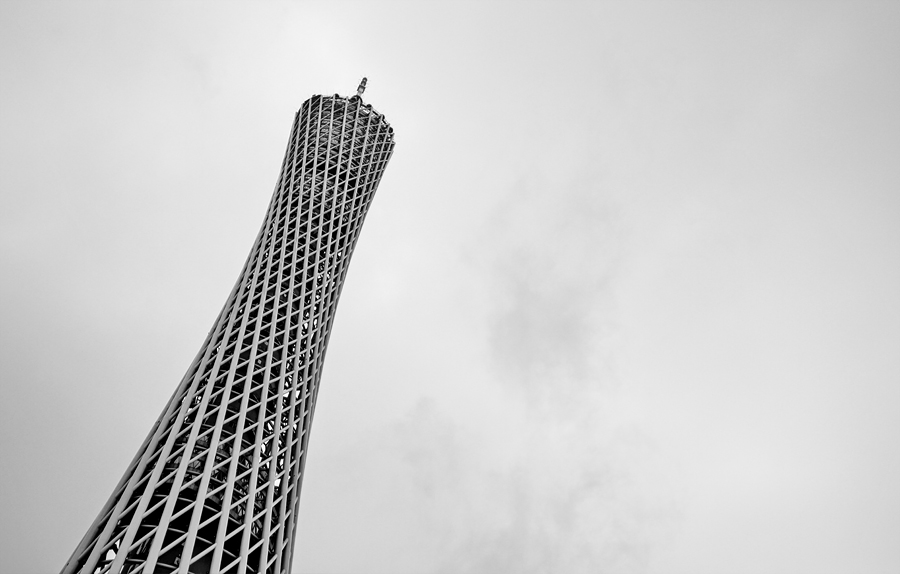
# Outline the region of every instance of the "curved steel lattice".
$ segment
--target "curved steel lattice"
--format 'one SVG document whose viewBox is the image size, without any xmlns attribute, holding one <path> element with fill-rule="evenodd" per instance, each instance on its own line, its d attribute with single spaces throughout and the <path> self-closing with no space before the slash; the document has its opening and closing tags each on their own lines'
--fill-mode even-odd
<svg viewBox="0 0 900 574">
<path fill-rule="evenodd" d="M 281 573 L 290 571 L 301 482 L 326 345 L 350 257 L 369 206 L 394 146 L 393 131 L 387 122 L 358 96 L 343 97 L 312 96 L 297 112 L 279 179 L 262 227 L 239 278 L 203 346 L 102 511 L 63 569 L 63 574 L 142 573 Z"/>
</svg>

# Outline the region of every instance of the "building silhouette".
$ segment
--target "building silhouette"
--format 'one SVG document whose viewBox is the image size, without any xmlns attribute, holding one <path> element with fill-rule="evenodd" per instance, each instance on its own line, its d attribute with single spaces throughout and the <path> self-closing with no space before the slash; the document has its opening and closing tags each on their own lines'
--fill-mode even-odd
<svg viewBox="0 0 900 574">
<path fill-rule="evenodd" d="M 348 265 L 368 209 L 394 146 L 393 130 L 381 115 L 362 100 L 365 78 L 355 96 L 314 96 L 305 102 L 296 115 L 277 185 L 261 228 L 237 282 L 202 347 L 111 496 L 62 570 L 62 574 L 139 573 L 285 573 L 290 571 L 296 531 L 298 506 L 310 431 L 327 343 Z"/>
</svg>

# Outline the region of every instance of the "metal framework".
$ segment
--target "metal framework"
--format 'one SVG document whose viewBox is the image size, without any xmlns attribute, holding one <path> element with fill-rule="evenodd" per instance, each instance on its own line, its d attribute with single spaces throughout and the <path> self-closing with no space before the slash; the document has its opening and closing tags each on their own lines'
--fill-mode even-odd
<svg viewBox="0 0 900 574">
<path fill-rule="evenodd" d="M 207 338 L 111 496 L 63 569 L 62 574 L 210 573 L 239 574 L 290 573 L 299 500 L 310 429 L 330 330 L 350 258 L 369 206 L 394 146 L 393 130 L 382 116 L 361 100 L 363 85 L 354 97 L 315 96 L 305 102 L 296 115 L 278 183 L 264 221 L 239 278 Z"/>
</svg>

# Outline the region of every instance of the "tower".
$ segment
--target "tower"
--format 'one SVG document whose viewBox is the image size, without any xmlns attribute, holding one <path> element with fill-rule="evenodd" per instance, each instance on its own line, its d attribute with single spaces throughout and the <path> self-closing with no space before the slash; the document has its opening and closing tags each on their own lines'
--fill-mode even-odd
<svg viewBox="0 0 900 574">
<path fill-rule="evenodd" d="M 296 530 L 296 517 L 310 431 L 327 343 L 349 261 L 368 209 L 394 145 L 393 131 L 384 118 L 361 99 L 366 79 L 353 97 L 315 96 L 304 102 L 295 117 L 280 175 L 260 232 L 234 287 L 203 345 L 102 510 L 62 570 L 62 574 L 212 573 L 233 574 L 289 573 Z"/>
</svg>

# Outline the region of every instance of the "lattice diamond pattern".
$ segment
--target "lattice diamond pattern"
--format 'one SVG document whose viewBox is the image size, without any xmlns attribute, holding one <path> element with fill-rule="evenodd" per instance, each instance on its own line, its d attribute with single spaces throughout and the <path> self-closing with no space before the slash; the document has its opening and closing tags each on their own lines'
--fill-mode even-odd
<svg viewBox="0 0 900 574">
<path fill-rule="evenodd" d="M 316 96 L 305 102 L 295 118 L 281 174 L 262 227 L 239 278 L 205 343 L 105 506 L 62 572 L 68 573 L 281 573 L 290 571 L 301 482 L 324 356 L 336 307 L 351 255 L 369 206 L 394 146 L 393 131 L 385 119 L 357 96 L 346 98 Z"/>
</svg>

